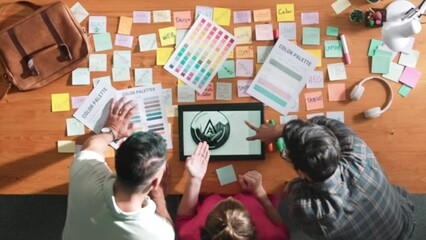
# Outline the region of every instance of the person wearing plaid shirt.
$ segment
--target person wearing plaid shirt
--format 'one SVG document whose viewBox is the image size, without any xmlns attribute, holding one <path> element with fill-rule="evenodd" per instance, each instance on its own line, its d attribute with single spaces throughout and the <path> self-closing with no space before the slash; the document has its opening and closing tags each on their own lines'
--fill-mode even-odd
<svg viewBox="0 0 426 240">
<path fill-rule="evenodd" d="M 246 125 L 257 132 L 246 140 L 261 140 L 268 144 L 283 136 L 286 147 L 280 155 L 291 162 L 299 176 L 286 184 L 283 195 L 288 198 L 288 210 L 291 221 L 305 233 L 315 239 L 372 239 L 376 240 L 409 239 L 415 229 L 414 215 L 414 205 L 409 201 L 407 191 L 399 186 L 390 184 L 383 170 L 379 164 L 373 152 L 361 138 L 347 126 L 339 121 L 322 117 L 315 117 L 307 121 L 297 120 L 290 121 L 285 125 L 272 125 L 267 123 L 257 127 L 246 121 Z"/>
</svg>

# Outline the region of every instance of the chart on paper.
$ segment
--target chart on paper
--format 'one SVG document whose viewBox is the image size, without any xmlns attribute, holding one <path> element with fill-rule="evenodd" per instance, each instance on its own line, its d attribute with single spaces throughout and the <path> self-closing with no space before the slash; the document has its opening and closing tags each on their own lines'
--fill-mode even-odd
<svg viewBox="0 0 426 240">
<path fill-rule="evenodd" d="M 202 15 L 200 15 L 195 22 L 185 37 L 169 59 L 164 68 L 172 74 L 186 83 L 200 93 L 203 93 L 225 60 L 236 45 L 236 38 L 231 34 L 218 25 L 213 22 Z"/>
</svg>

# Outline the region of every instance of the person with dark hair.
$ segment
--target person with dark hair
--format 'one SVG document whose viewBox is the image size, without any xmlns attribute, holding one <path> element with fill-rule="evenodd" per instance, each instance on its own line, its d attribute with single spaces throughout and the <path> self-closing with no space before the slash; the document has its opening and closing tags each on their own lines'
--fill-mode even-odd
<svg viewBox="0 0 426 240">
<path fill-rule="evenodd" d="M 186 169 L 188 173 L 188 180 L 186 184 L 185 191 L 180 202 L 175 223 L 178 239 L 183 240 L 199 239 L 208 240 L 253 240 L 257 239 L 262 240 L 283 240 L 290 239 L 288 231 L 286 227 L 283 223 L 277 211 L 278 198 L 271 196 L 272 200 L 267 195 L 262 185 L 262 175 L 256 171 L 249 171 L 246 173 L 238 176 L 239 183 L 242 189 L 249 194 L 238 193 L 231 197 L 227 197 L 215 194 L 199 196 L 202 181 L 206 173 L 210 155 L 209 146 L 205 141 L 198 144 L 193 156 L 186 158 Z"/>
<path fill-rule="evenodd" d="M 290 162 L 299 176 L 286 184 L 282 195 L 288 199 L 288 209 L 290 220 L 305 233 L 315 239 L 358 239 L 367 240 L 388 239 L 410 239 L 415 227 L 414 217 L 414 205 L 409 201 L 407 191 L 400 187 L 389 183 L 373 152 L 361 138 L 347 126 L 339 121 L 322 117 L 315 117 L 307 121 L 297 120 L 291 121 L 284 125 L 262 124 L 259 128 L 246 121 L 247 125 L 257 133 L 246 140 L 260 140 L 267 143 L 275 141 L 278 137 L 283 137 L 286 148 L 281 153 L 282 158 Z"/>
<path fill-rule="evenodd" d="M 166 207 L 165 194 L 163 175 L 166 169 L 166 143 L 162 137 L 152 132 L 139 132 L 132 135 L 133 127 L 130 123 L 131 116 L 135 113 L 135 106 L 131 101 L 127 102 L 122 98 L 116 103 L 112 100 L 108 117 L 102 132 L 87 139 L 82 148 L 81 152 L 77 153 L 71 164 L 67 215 L 62 237 L 63 240 L 108 239 L 159 239 L 163 240 L 174 239 L 174 233 L 173 224 Z M 112 173 L 105 161 L 104 153 L 110 142 L 128 137 L 117 150 L 115 161 L 116 174 Z"/>
</svg>

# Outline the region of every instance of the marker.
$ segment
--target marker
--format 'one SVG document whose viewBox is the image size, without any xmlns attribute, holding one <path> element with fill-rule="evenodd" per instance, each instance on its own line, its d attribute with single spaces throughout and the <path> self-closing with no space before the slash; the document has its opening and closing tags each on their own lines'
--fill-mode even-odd
<svg viewBox="0 0 426 240">
<path fill-rule="evenodd" d="M 267 147 L 267 148 L 269 152 L 273 152 L 273 143 L 272 142 L 268 144 Z M 272 120 L 267 121 L 269 120 L 265 121 L 266 122 L 268 122 L 273 125 L 276 123 L 274 122 L 276 121 Z"/>
<path fill-rule="evenodd" d="M 343 51 L 344 55 L 344 59 L 346 64 L 350 64 L 351 63 L 351 59 L 350 57 L 348 48 L 346 40 L 344 35 L 342 34 L 340 34 L 340 39 L 342 43 Z"/>
<path fill-rule="evenodd" d="M 273 30 L 274 44 L 278 41 L 279 37 L 279 31 L 276 29 Z"/>
</svg>

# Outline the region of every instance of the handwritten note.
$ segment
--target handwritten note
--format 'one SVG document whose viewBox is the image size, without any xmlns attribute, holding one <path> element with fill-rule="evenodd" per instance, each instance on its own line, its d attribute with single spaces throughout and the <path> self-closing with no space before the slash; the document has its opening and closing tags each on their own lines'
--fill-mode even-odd
<svg viewBox="0 0 426 240">
<path fill-rule="evenodd" d="M 162 46 L 174 45 L 175 44 L 176 34 L 176 29 L 174 26 L 172 27 L 163 28 L 159 29 L 159 33 L 160 41 Z"/>
<path fill-rule="evenodd" d="M 254 23 L 255 22 L 267 22 L 271 21 L 271 9 L 260 9 L 258 10 L 253 10 Z"/>
<path fill-rule="evenodd" d="M 160 23 L 171 22 L 171 11 L 169 10 L 155 10 L 157 11 L 153 11 L 153 22 L 156 23 Z"/>
<path fill-rule="evenodd" d="M 404 69 L 404 66 L 398 64 L 393 62 L 390 63 L 389 72 L 387 73 L 382 75 L 383 77 L 393 81 L 397 83 L 398 83 Z"/>
<path fill-rule="evenodd" d="M 203 15 L 210 20 L 214 19 L 213 18 L 213 8 L 209 6 L 196 6 L 196 10 L 195 19 L 197 19 L 199 15 Z"/>
<path fill-rule="evenodd" d="M 177 86 L 178 88 L 178 102 L 195 102 L 195 90 L 193 89 L 188 85 L 179 85 Z"/>
<path fill-rule="evenodd" d="M 318 60 L 316 67 L 321 67 L 322 65 L 322 50 L 320 49 L 306 49 L 304 50 L 315 56 Z"/>
<path fill-rule="evenodd" d="M 420 52 L 415 50 L 413 50 L 409 53 L 401 53 L 398 64 L 399 63 L 400 65 L 407 66 L 413 68 L 415 68 L 417 64 L 418 59 L 420 54 Z"/>
<path fill-rule="evenodd" d="M 96 72 L 98 71 L 103 72 L 107 71 L 107 54 L 90 54 L 89 57 L 89 70 L 92 72 Z"/>
<path fill-rule="evenodd" d="M 114 82 L 121 81 L 126 81 L 130 80 L 130 69 L 125 67 L 113 67 L 112 70 L 112 77 Z"/>
<path fill-rule="evenodd" d="M 131 66 L 131 51 L 124 50 L 122 51 L 114 51 L 113 54 L 113 66 L 116 68 L 130 68 Z"/>
<path fill-rule="evenodd" d="M 339 14 L 346 9 L 351 6 L 351 2 L 350 4 L 349 0 L 338 0 L 336 1 L 331 5 L 336 14 Z"/>
<path fill-rule="evenodd" d="M 209 83 L 206 88 L 205 91 L 201 94 L 197 92 L 196 95 L 196 99 L 199 100 L 214 100 L 214 92 L 213 83 Z"/>
<path fill-rule="evenodd" d="M 257 63 L 264 63 L 264 62 L 271 51 L 273 47 L 274 46 L 257 46 Z"/>
<path fill-rule="evenodd" d="M 132 23 L 133 23 L 133 19 L 130 17 L 121 16 L 119 22 L 118 33 L 121 34 L 125 34 L 130 35 L 131 31 Z"/>
<path fill-rule="evenodd" d="M 157 45 L 156 34 L 154 33 L 150 34 L 140 35 L 139 38 L 139 42 L 140 52 L 143 52 L 157 49 Z"/>
<path fill-rule="evenodd" d="M 251 11 L 234 11 L 234 15 L 233 13 L 234 19 L 234 24 L 245 23 L 250 23 L 252 20 L 251 15 Z"/>
<path fill-rule="evenodd" d="M 133 23 L 151 23 L 151 12 L 149 11 L 133 11 Z"/>
<path fill-rule="evenodd" d="M 235 64 L 234 60 L 226 60 L 223 64 L 218 71 L 218 77 L 219 79 L 228 78 L 234 78 L 235 76 Z"/>
<path fill-rule="evenodd" d="M 405 67 L 405 68 L 401 76 L 399 81 L 404 84 L 407 85 L 412 88 L 415 88 L 422 74 L 422 73 L 414 68 L 409 67 Z"/>
<path fill-rule="evenodd" d="M 153 79 L 152 68 L 135 68 L 134 72 L 135 76 L 134 77 L 135 81 L 135 85 L 137 86 L 152 85 L 153 83 Z"/>
<path fill-rule="evenodd" d="M 328 93 L 329 101 L 345 101 L 346 99 L 346 88 L 345 83 L 338 83 L 334 84 L 328 84 Z"/>
<path fill-rule="evenodd" d="M 308 80 L 306 86 L 306 87 L 310 89 L 311 88 L 323 88 L 324 86 L 324 75 L 322 70 L 315 70 L 308 76 Z"/>
<path fill-rule="evenodd" d="M 89 19 L 89 33 L 105 33 L 107 28 L 107 17 L 105 16 L 90 16 Z"/>
<path fill-rule="evenodd" d="M 237 39 L 237 45 L 242 44 L 251 44 L 252 42 L 252 30 L 251 26 L 244 26 L 246 27 L 242 27 L 234 28 L 234 34 Z"/>
<path fill-rule="evenodd" d="M 254 51 L 253 46 L 249 45 L 251 46 L 237 46 L 235 49 L 236 58 L 253 58 L 254 56 Z"/>
<path fill-rule="evenodd" d="M 72 71 L 72 85 L 90 85 L 90 73 L 89 68 L 76 68 L 76 69 Z"/>
<path fill-rule="evenodd" d="M 328 58 L 339 58 L 343 57 L 342 46 L 342 44 L 340 40 L 325 40 L 324 43 L 324 47 L 325 57 Z"/>
<path fill-rule="evenodd" d="M 110 33 L 106 32 L 108 33 L 104 33 L 94 34 L 93 37 L 95 47 L 95 51 L 98 52 L 112 49 L 112 42 Z"/>
<path fill-rule="evenodd" d="M 301 15 L 301 24 L 304 25 L 315 24 L 319 24 L 319 12 L 302 12 Z"/>
<path fill-rule="evenodd" d="M 307 45 L 320 45 L 320 28 L 310 27 L 303 27 L 303 33 L 302 40 L 302 44 Z"/>
<path fill-rule="evenodd" d="M 273 28 L 272 24 L 257 24 L 256 26 L 255 24 L 256 40 L 259 41 L 266 41 L 273 40 Z"/>
<path fill-rule="evenodd" d="M 85 8 L 78 2 L 76 2 L 70 9 L 71 11 L 74 15 L 78 22 L 81 23 L 89 14 Z"/>
<path fill-rule="evenodd" d="M 277 4 L 276 6 L 277 20 L 278 22 L 289 21 L 295 21 L 295 17 L 294 4 Z"/>
<path fill-rule="evenodd" d="M 56 94 L 51 94 L 51 96 L 52 112 L 70 111 L 70 98 L 69 93 L 58 93 Z"/>
<path fill-rule="evenodd" d="M 224 100 L 231 101 L 232 99 L 232 83 L 217 82 L 216 85 L 216 100 Z"/>
<path fill-rule="evenodd" d="M 305 98 L 306 106 L 308 111 L 310 110 L 323 109 L 324 107 L 322 91 L 317 91 L 315 92 L 305 93 Z"/>
<path fill-rule="evenodd" d="M 329 64 L 328 63 L 327 68 L 330 81 L 340 80 L 344 80 L 347 79 L 345 64 L 342 62 L 339 63 Z"/>
<path fill-rule="evenodd" d="M 213 21 L 219 25 L 225 26 L 229 26 L 230 24 L 231 13 L 231 9 L 227 8 L 219 8 L 215 7 L 213 10 Z"/>
<path fill-rule="evenodd" d="M 74 118 L 67 118 L 66 120 L 67 132 L 67 136 L 73 136 L 84 135 L 85 133 L 84 128 L 84 124 Z"/>
<path fill-rule="evenodd" d="M 72 109 L 76 109 L 80 107 L 82 103 L 86 100 L 87 96 L 73 96 L 75 97 L 71 97 L 71 101 Z"/>
<path fill-rule="evenodd" d="M 252 77 L 253 75 L 254 68 L 253 63 L 253 59 L 237 59 L 236 62 L 236 76 L 239 77 Z"/>
<path fill-rule="evenodd" d="M 283 37 L 288 39 L 289 40 L 296 40 L 296 23 L 294 22 L 291 22 L 287 23 L 279 23 L 279 33 L 280 37 Z"/>
<path fill-rule="evenodd" d="M 192 16 L 190 11 L 176 11 L 178 12 L 173 12 L 173 15 L 174 25 L 176 29 L 189 29 L 192 23 Z"/>
<path fill-rule="evenodd" d="M 237 83 L 238 97 L 251 97 L 247 92 L 247 90 L 250 86 L 253 80 L 238 80 Z"/>
<path fill-rule="evenodd" d="M 114 45 L 119 46 L 130 48 L 132 48 L 133 41 L 134 37 L 133 36 L 118 34 L 116 34 L 115 42 Z"/>
<path fill-rule="evenodd" d="M 57 152 L 60 153 L 74 153 L 76 145 L 75 146 L 75 141 L 69 140 L 60 140 L 58 141 L 57 142 Z"/>
</svg>

